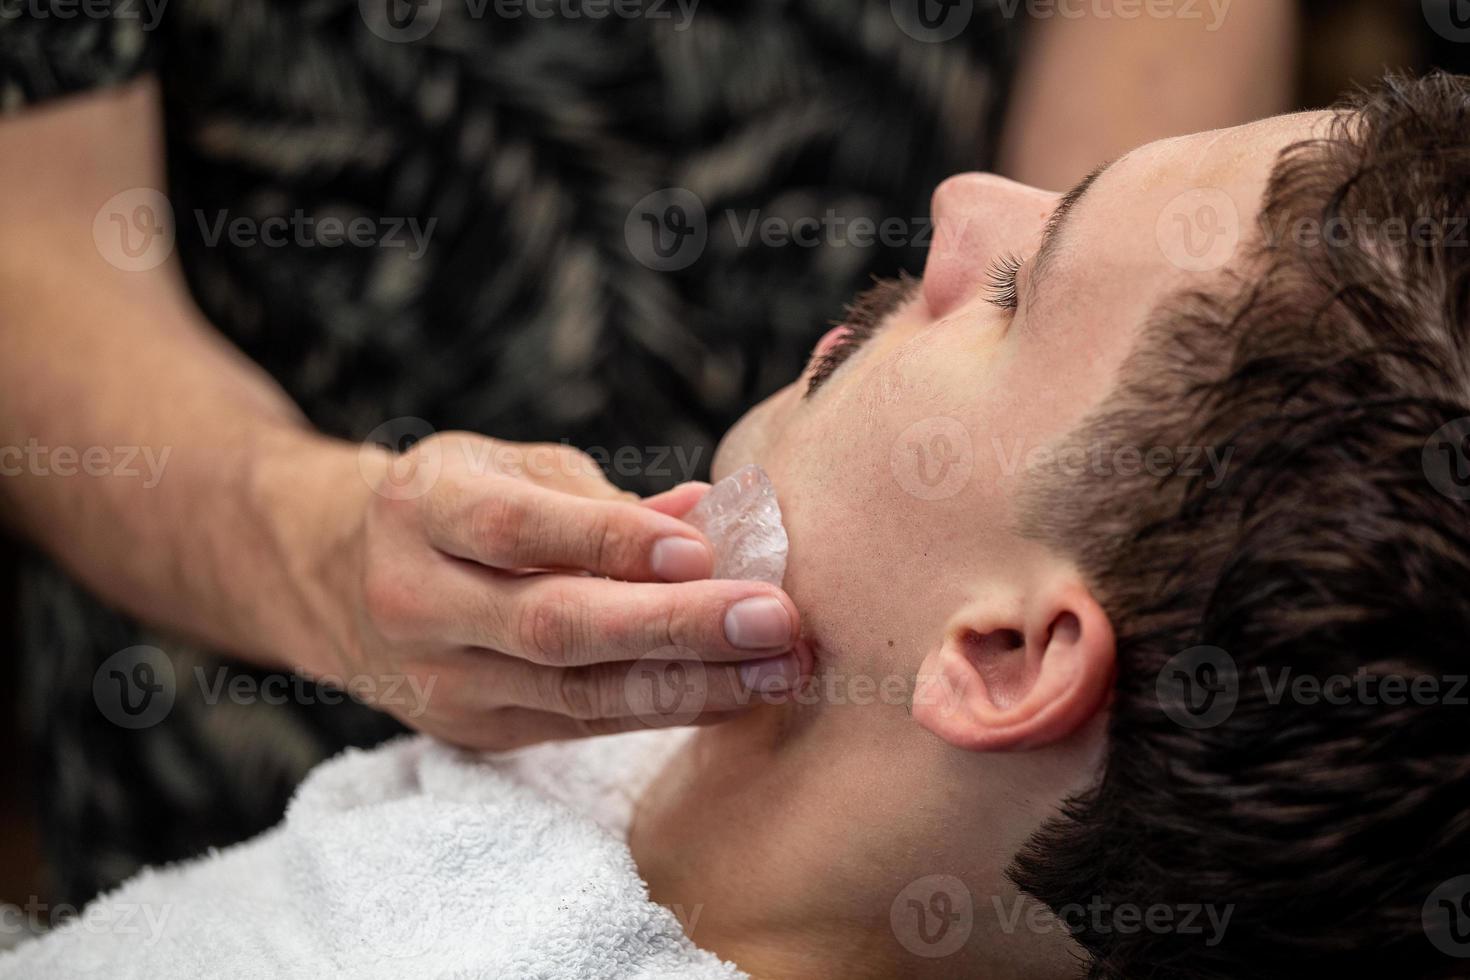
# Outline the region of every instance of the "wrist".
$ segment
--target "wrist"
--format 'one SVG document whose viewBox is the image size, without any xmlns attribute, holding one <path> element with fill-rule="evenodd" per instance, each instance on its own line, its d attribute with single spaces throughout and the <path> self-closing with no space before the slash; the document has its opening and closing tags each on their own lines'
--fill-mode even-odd
<svg viewBox="0 0 1470 980">
<path fill-rule="evenodd" d="M 244 486 L 264 561 L 251 575 L 255 580 L 262 646 L 271 663 L 316 676 L 340 671 L 349 656 L 355 634 L 355 597 L 360 581 L 362 528 L 372 491 L 369 481 L 376 457 L 361 458 L 358 445 L 301 430 L 264 437 L 251 455 Z"/>
</svg>

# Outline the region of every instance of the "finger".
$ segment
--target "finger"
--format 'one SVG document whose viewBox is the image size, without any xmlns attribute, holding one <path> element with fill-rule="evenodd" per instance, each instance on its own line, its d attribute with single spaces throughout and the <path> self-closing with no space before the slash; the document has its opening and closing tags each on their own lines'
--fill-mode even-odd
<svg viewBox="0 0 1470 980">
<path fill-rule="evenodd" d="M 510 630 L 484 645 L 536 662 L 561 667 L 653 657 L 724 662 L 753 659 L 792 648 L 799 634 L 799 616 L 792 601 L 779 589 L 764 583 L 709 580 L 673 585 L 627 583 L 595 578 L 547 575 L 527 578 L 508 584 Z"/>
<path fill-rule="evenodd" d="M 462 649 L 440 671 L 450 676 L 449 695 L 455 710 L 484 711 L 509 706 L 536 709 L 583 720 L 629 717 L 646 718 L 652 724 L 676 724 L 708 712 L 734 712 L 782 698 L 798 686 L 802 667 L 793 653 L 737 665 L 708 665 L 698 661 L 651 659 L 558 669 L 483 650 Z"/>
<path fill-rule="evenodd" d="M 590 499 L 548 489 L 521 479 L 503 478 L 440 481 L 426 499 L 423 511 L 429 541 L 444 553 L 500 569 L 573 568 L 627 581 L 686 581 L 708 577 L 714 567 L 710 545 L 699 532 L 682 521 L 631 502 Z"/>
<path fill-rule="evenodd" d="M 688 726 L 701 727 L 727 721 L 739 714 L 709 712 L 685 721 L 670 721 L 662 724 L 657 717 L 648 722 L 634 716 L 586 720 L 524 708 L 508 708 L 495 712 L 474 715 L 452 724 L 437 720 L 420 726 L 420 730 L 452 744 L 478 751 L 508 751 L 541 743 L 643 730 Z"/>
<path fill-rule="evenodd" d="M 799 637 L 799 614 L 788 595 L 767 583 L 710 579 L 680 584 L 625 583 L 592 577 L 544 574 L 508 580 L 462 564 L 425 592 L 425 600 L 435 605 L 433 615 L 445 631 L 434 638 L 443 643 L 488 648 L 551 666 L 578 666 L 601 662 L 634 661 L 646 656 L 726 662 L 757 659 L 790 649 Z"/>
<path fill-rule="evenodd" d="M 642 500 L 643 506 L 671 516 L 682 518 L 710 490 L 710 484 L 698 481 L 683 484 L 663 493 Z"/>
</svg>

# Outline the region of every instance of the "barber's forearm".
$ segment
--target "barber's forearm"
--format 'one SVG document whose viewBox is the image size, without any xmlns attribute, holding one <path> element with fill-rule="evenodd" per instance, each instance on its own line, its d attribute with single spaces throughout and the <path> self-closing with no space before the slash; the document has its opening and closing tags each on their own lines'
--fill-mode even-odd
<svg viewBox="0 0 1470 980">
<path fill-rule="evenodd" d="M 162 114 L 156 82 L 146 78 L 0 119 L 0 454 L 0 521 L 49 552 L 104 599 L 136 615 L 263 663 L 302 663 L 329 639 L 321 593 L 331 582 L 319 569 L 353 513 L 351 494 L 369 492 L 355 472 L 356 452 L 315 434 L 278 385 L 206 323 L 185 286 L 176 254 L 162 254 L 152 268 L 133 269 L 126 249 L 113 249 L 112 232 L 123 231 L 130 241 L 167 216 L 147 213 L 166 189 Z"/>
<path fill-rule="evenodd" d="M 1045 6 L 1049 16 L 1033 18 L 1004 133 L 1000 163 L 1002 173 L 1038 187 L 1063 191 L 1094 167 L 1155 139 L 1235 125 L 1290 110 L 1295 80 L 1297 13 L 1295 0 L 1219 0 L 1197 3 L 1138 4 L 1135 0 L 1067 0 Z"/>
<path fill-rule="evenodd" d="M 348 478 L 357 454 L 314 433 L 271 379 L 199 323 L 184 299 L 174 302 L 106 276 L 87 278 L 86 258 L 0 270 L 0 315 L 8 325 L 0 338 L 0 491 L 6 523 L 53 555 L 103 598 L 135 614 L 262 663 L 295 663 L 332 632 L 319 622 L 324 607 L 300 581 L 336 532 L 332 522 L 348 512 L 348 500 L 323 508 L 323 484 L 367 490 L 365 482 Z"/>
</svg>

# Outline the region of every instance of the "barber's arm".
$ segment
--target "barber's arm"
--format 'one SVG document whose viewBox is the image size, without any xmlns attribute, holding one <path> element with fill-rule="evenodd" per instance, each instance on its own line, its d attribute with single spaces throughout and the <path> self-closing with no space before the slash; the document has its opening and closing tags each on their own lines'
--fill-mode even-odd
<svg viewBox="0 0 1470 980">
<path fill-rule="evenodd" d="M 104 202 L 130 188 L 163 188 L 162 127 L 156 84 L 147 80 L 0 120 L 0 520 L 47 551 L 106 600 L 142 618 L 257 663 L 345 680 L 416 676 L 430 692 L 428 711 L 405 722 L 461 744 L 494 748 L 654 724 L 688 722 L 687 704 L 659 705 L 650 684 L 627 684 L 630 663 L 645 655 L 707 662 L 703 718 L 745 702 L 736 665 L 787 651 L 797 632 L 797 612 L 782 591 L 763 584 L 709 581 L 708 542 L 677 518 L 699 493 L 690 487 L 641 504 L 609 485 L 588 457 L 568 447 L 514 445 L 471 434 L 443 434 L 421 442 L 401 458 L 316 433 L 273 380 L 207 324 L 189 296 L 176 257 L 144 272 L 117 268 L 94 238 L 94 219 Z M 783 660 L 765 670 L 794 669 Z"/>
<path fill-rule="evenodd" d="M 1296 67 L 1297 3 L 1293 0 L 1047 0 L 1019 7 L 1032 12 L 1023 60 L 1017 77 L 1001 151 L 1000 168 L 1007 176 L 1041 188 L 1064 190 L 1094 168 L 1145 142 L 1239 124 L 1290 110 Z"/>
</svg>

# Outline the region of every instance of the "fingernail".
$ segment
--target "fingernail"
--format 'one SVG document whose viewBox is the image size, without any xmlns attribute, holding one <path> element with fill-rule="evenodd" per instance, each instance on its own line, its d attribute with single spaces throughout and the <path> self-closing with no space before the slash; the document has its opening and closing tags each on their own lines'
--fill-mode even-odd
<svg viewBox="0 0 1470 980">
<path fill-rule="evenodd" d="M 799 665 L 795 656 L 789 654 L 781 656 L 749 662 L 738 667 L 741 682 L 748 691 L 759 693 L 770 693 L 787 690 L 794 687 L 799 677 Z"/>
<path fill-rule="evenodd" d="M 727 639 L 733 646 L 743 649 L 755 649 L 785 647 L 791 643 L 792 622 L 784 606 L 775 598 L 768 596 L 759 596 L 741 600 L 730 607 L 724 619 L 724 628 Z"/>
<path fill-rule="evenodd" d="M 701 543 L 686 537 L 672 536 L 658 539 L 651 550 L 650 565 L 655 575 L 667 582 L 685 582 L 707 577 L 712 569 L 712 560 L 708 548 Z"/>
</svg>

